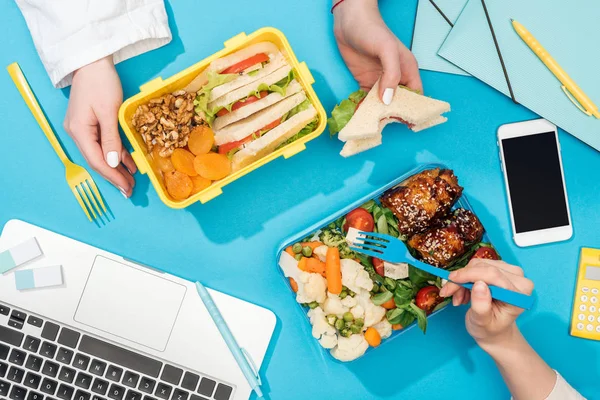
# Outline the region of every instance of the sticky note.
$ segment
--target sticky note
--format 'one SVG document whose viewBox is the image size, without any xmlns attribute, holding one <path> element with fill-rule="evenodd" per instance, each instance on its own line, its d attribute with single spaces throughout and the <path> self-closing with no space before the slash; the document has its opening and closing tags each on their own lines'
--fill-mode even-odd
<svg viewBox="0 0 600 400">
<path fill-rule="evenodd" d="M 10 270 L 37 258 L 43 254 L 35 237 L 34 237 L 22 243 L 0 253 L 0 275 Z"/>
<path fill-rule="evenodd" d="M 38 268 L 26 270 L 19 270 L 14 273 L 16 286 L 17 290 L 25 290 L 37 288 L 49 287 L 62 285 L 63 283 L 62 267 L 60 265 L 54 266 Z"/>
</svg>

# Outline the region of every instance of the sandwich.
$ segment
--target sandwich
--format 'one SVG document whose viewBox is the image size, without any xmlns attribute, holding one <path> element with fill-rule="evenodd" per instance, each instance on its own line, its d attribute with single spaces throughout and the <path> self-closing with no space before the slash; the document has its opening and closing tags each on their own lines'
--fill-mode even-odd
<svg viewBox="0 0 600 400">
<path fill-rule="evenodd" d="M 330 131 L 332 135 L 337 133 L 340 140 L 345 144 L 340 154 L 346 158 L 382 144 L 382 131 L 388 123 L 403 123 L 415 133 L 443 123 L 448 119 L 440 114 L 450 111 L 450 105 L 446 102 L 424 96 L 402 86 L 398 86 L 390 105 L 383 104 L 379 97 L 379 82 L 367 93 L 361 90 L 350 95 L 349 99 L 342 101 L 333 111 L 328 121 Z"/>
<path fill-rule="evenodd" d="M 232 164 L 232 171 L 236 171 L 269 154 L 275 150 L 314 131 L 318 125 L 317 111 L 308 98 L 301 84 L 296 78 L 296 73 L 285 57 L 272 42 L 259 42 L 214 61 L 198 76 L 183 89 L 188 92 L 196 94 L 194 104 L 196 114 L 213 129 L 216 151 L 229 157 Z"/>
</svg>

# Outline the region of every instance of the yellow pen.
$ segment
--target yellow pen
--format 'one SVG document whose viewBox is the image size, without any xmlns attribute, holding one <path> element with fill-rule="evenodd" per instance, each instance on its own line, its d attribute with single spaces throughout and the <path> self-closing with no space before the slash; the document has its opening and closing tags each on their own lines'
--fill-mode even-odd
<svg viewBox="0 0 600 400">
<path fill-rule="evenodd" d="M 543 47 L 524 26 L 515 20 L 511 19 L 512 24 L 516 32 L 521 38 L 540 59 L 562 84 L 562 89 L 572 103 L 588 116 L 593 116 L 600 119 L 600 113 L 597 106 L 593 102 L 559 65 L 556 61 Z"/>
</svg>

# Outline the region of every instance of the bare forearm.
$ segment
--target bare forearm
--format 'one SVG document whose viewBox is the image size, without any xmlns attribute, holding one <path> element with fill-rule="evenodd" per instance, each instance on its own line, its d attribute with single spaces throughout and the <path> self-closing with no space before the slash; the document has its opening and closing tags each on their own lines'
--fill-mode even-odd
<svg viewBox="0 0 600 400">
<path fill-rule="evenodd" d="M 515 400 L 542 400 L 547 398 L 555 386 L 557 377 L 555 371 L 551 369 L 527 342 L 516 326 L 505 338 L 498 342 L 491 345 L 487 345 L 483 344 L 482 347 L 495 361 L 508 387 L 510 392 Z"/>
</svg>

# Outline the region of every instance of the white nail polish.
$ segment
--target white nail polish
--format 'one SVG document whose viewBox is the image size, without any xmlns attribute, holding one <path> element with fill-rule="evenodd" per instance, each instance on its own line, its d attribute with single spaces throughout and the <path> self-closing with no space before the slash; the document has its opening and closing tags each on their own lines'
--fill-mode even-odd
<svg viewBox="0 0 600 400">
<path fill-rule="evenodd" d="M 108 152 L 106 156 L 106 160 L 109 166 L 113 168 L 114 168 L 118 167 L 119 163 L 120 163 L 118 153 L 115 151 L 110 151 L 112 152 Z"/>
<path fill-rule="evenodd" d="M 126 193 L 123 188 L 118 187 L 119 190 L 125 199 L 128 199 L 128 197 Z"/>
<path fill-rule="evenodd" d="M 390 105 L 392 101 L 394 92 L 393 88 L 386 88 L 383 95 L 383 101 L 385 105 Z"/>
</svg>

